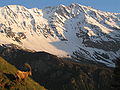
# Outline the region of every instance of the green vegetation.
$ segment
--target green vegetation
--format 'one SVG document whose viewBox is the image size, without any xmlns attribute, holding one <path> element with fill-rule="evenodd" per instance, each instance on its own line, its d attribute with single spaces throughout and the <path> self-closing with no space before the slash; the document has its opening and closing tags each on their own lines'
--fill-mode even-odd
<svg viewBox="0 0 120 90">
<path fill-rule="evenodd" d="M 17 70 L 15 66 L 14 68 L 14 66 L 10 64 L 2 58 L 0 56 L 0 90 L 2 89 L 3 90 L 47 90 L 45 88 L 41 86 L 37 83 L 31 79 L 29 78 L 28 78 L 24 81 L 16 82 L 15 75 L 15 74 Z"/>
</svg>

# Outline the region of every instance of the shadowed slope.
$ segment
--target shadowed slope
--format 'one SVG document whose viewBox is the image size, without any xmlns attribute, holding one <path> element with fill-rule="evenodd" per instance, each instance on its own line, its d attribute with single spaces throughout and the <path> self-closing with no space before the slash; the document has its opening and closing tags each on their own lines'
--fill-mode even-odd
<svg viewBox="0 0 120 90">
<path fill-rule="evenodd" d="M 92 64 L 80 63 L 74 62 L 74 60 L 67 58 L 58 58 L 57 56 L 44 52 L 33 52 L 25 51 L 21 49 L 18 49 L 10 47 L 5 47 L 1 52 L 1 56 L 5 58 L 6 58 L 7 61 L 13 64 L 17 67 L 20 68 L 20 66 L 24 64 L 24 63 L 28 63 L 31 65 L 33 74 L 32 78 L 39 83 L 50 90 L 102 90 L 110 90 L 111 88 L 111 84 L 112 68 L 109 68 L 105 66 L 98 64 Z"/>
</svg>

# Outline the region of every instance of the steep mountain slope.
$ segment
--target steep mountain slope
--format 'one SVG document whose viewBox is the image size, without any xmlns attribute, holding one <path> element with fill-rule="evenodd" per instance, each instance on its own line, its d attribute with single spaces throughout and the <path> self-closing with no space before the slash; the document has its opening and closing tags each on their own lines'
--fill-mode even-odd
<svg viewBox="0 0 120 90">
<path fill-rule="evenodd" d="M 33 51 L 45 51 L 58 56 L 67 57 L 73 57 L 78 61 L 84 60 L 86 61 L 91 60 L 97 62 L 104 63 L 109 66 L 114 66 L 114 62 L 112 60 L 119 56 L 120 50 L 120 14 L 118 13 L 114 13 L 104 12 L 88 7 L 77 4 L 71 4 L 70 6 L 58 5 L 60 6 L 52 7 L 48 7 L 42 10 L 36 8 L 28 9 L 22 6 L 14 5 L 7 6 L 3 7 L 0 8 L 0 35 L 1 39 L 0 40 L 0 44 L 11 44 L 11 43 L 19 46 L 23 48 L 24 49 L 29 49 Z"/>
<path fill-rule="evenodd" d="M 14 65 L 21 70 L 25 69 L 21 66 L 25 63 L 29 63 L 31 65 L 33 74 L 31 78 L 49 90 L 112 90 L 112 84 L 113 68 L 110 68 L 102 65 L 96 64 L 86 64 L 74 62 L 74 60 L 67 58 L 60 58 L 54 55 L 44 52 L 32 52 L 23 50 L 19 48 L 16 48 L 12 46 L 10 47 L 0 47 L 0 56 L 4 57 L 8 62 Z"/>
<path fill-rule="evenodd" d="M 0 90 L 35 90 L 33 89 L 38 90 L 47 90 L 45 88 L 41 86 L 37 83 L 36 82 L 29 78 L 26 79 L 25 82 L 17 82 L 16 84 L 15 77 L 16 76 L 14 76 L 17 70 L 14 66 L 10 64 L 2 58 L 0 56 Z"/>
</svg>

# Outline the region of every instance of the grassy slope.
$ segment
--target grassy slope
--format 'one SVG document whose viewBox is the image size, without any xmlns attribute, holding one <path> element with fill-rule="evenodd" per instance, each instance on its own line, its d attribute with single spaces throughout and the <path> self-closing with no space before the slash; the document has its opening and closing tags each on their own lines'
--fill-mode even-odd
<svg viewBox="0 0 120 90">
<path fill-rule="evenodd" d="M 29 78 L 28 78 L 23 82 L 17 82 L 17 84 L 15 80 L 15 76 L 14 76 L 16 71 L 18 70 L 14 67 L 14 66 L 10 64 L 2 58 L 0 56 L 0 90 L 2 89 L 3 90 L 47 90 L 45 88 L 41 86 L 37 83 L 31 79 Z"/>
</svg>

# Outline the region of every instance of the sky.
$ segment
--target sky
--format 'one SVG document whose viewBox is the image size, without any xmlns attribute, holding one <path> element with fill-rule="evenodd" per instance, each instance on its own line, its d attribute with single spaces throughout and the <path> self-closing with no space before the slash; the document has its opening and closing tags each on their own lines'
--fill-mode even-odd
<svg viewBox="0 0 120 90">
<path fill-rule="evenodd" d="M 72 3 L 78 3 L 82 5 L 93 7 L 93 8 L 98 9 L 104 11 L 119 13 L 120 13 L 120 0 L 0 0 L 0 7 L 2 7 L 8 5 L 20 5 L 24 6 L 28 8 L 40 8 L 40 9 L 50 6 L 56 6 L 60 4 L 69 5 Z"/>
</svg>

